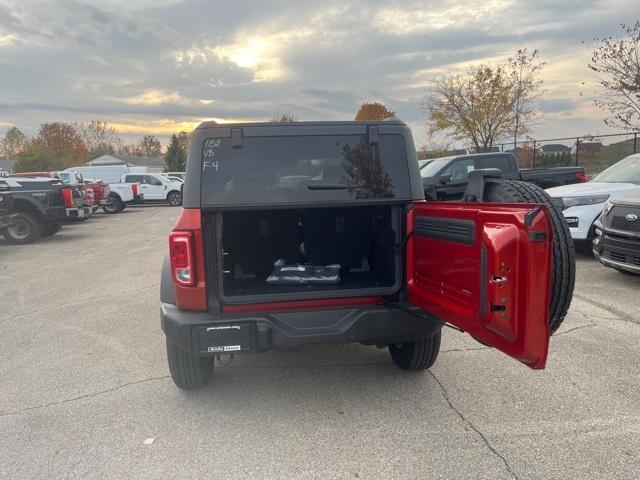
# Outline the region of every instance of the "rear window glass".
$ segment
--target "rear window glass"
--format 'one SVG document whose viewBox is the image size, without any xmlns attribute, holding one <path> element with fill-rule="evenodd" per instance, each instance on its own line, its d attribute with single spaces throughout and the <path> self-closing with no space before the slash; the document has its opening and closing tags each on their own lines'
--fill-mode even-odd
<svg viewBox="0 0 640 480">
<path fill-rule="evenodd" d="M 370 145 L 366 136 L 354 135 L 243 137 L 242 148 L 233 148 L 231 138 L 208 138 L 203 142 L 202 159 L 202 204 L 207 205 L 251 205 L 269 203 L 304 203 L 376 199 L 410 198 L 409 176 L 404 141 L 401 135 L 380 135 L 379 145 Z"/>
</svg>

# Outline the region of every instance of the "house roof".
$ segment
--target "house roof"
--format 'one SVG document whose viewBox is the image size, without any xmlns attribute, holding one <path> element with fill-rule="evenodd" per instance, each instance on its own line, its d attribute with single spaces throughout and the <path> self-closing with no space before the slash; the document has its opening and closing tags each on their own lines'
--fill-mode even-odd
<svg viewBox="0 0 640 480">
<path fill-rule="evenodd" d="M 129 166 L 133 166 L 155 168 L 165 168 L 165 162 L 164 157 L 144 157 L 130 156 L 128 157 L 124 157 L 126 162 Z"/>
<path fill-rule="evenodd" d="M 87 165 L 93 166 L 116 165 L 124 165 L 126 162 L 120 158 L 110 155 L 103 155 L 87 162 Z"/>
<path fill-rule="evenodd" d="M 569 151 L 570 147 L 567 146 L 562 144 L 548 144 L 542 146 L 541 149 L 543 152 L 550 153 L 562 152 Z"/>
</svg>

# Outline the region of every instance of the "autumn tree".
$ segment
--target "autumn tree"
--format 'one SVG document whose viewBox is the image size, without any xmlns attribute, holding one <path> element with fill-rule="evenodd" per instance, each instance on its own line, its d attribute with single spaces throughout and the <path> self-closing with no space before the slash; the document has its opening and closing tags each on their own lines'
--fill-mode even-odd
<svg viewBox="0 0 640 480">
<path fill-rule="evenodd" d="M 382 103 L 376 102 L 370 103 L 363 103 L 356 114 L 355 119 L 357 121 L 373 121 L 382 120 L 395 117 L 395 112 L 390 110 Z"/>
<path fill-rule="evenodd" d="M 294 122 L 298 121 L 298 120 L 295 115 L 287 113 L 284 113 L 270 119 L 271 122 L 279 122 L 283 123 L 290 122 Z"/>
<path fill-rule="evenodd" d="M 87 149 L 87 158 L 91 160 L 106 154 L 111 155 L 115 154 L 116 148 L 120 143 L 118 138 L 116 129 L 106 122 L 94 120 L 86 124 L 80 124 L 79 130 Z"/>
<path fill-rule="evenodd" d="M 152 157 L 156 157 L 161 155 L 162 151 L 161 144 L 158 138 L 152 135 L 146 135 L 138 142 L 135 154 L 136 153 L 139 156 Z"/>
<path fill-rule="evenodd" d="M 16 172 L 53 170 L 63 170 L 69 167 L 84 164 L 87 154 L 87 149 L 76 125 L 62 122 L 42 123 L 36 137 L 29 141 L 22 152 L 18 156 L 15 168 Z"/>
<path fill-rule="evenodd" d="M 3 138 L 0 142 L 0 155 L 7 157 L 14 157 L 24 150 L 27 142 L 27 138 L 25 134 L 15 126 L 12 126 L 5 134 Z"/>
<path fill-rule="evenodd" d="M 453 73 L 434 81 L 430 98 L 427 104 L 427 130 L 430 135 L 438 133 L 443 134 L 453 140 L 470 142 L 477 152 L 489 151 L 497 141 L 513 134 L 515 122 L 513 86 L 510 74 L 504 66 L 479 65 L 469 67 L 466 71 Z"/>
<path fill-rule="evenodd" d="M 189 147 L 190 133 L 185 131 L 181 131 L 178 135 L 178 140 L 184 151 L 187 156 L 188 156 Z"/>
<path fill-rule="evenodd" d="M 640 128 L 640 19 L 631 27 L 621 24 L 625 37 L 621 38 L 613 38 L 595 39 L 598 43 L 593 52 L 588 68 L 595 74 L 600 94 L 593 100 L 596 106 L 609 113 L 608 117 L 604 119 L 604 123 L 609 126 L 632 130 Z"/>
<path fill-rule="evenodd" d="M 165 172 L 184 172 L 186 167 L 187 153 L 183 143 L 178 136 L 174 134 L 171 138 L 169 145 L 165 154 Z"/>
<path fill-rule="evenodd" d="M 526 134 L 531 121 L 538 115 L 538 102 L 544 93 L 543 86 L 543 81 L 538 77 L 546 63 L 539 60 L 539 52 L 536 48 L 530 54 L 526 48 L 524 49 L 519 49 L 513 57 L 509 57 L 507 61 L 510 79 L 513 91 L 513 140 L 514 148 L 516 148 L 519 135 Z"/>
</svg>

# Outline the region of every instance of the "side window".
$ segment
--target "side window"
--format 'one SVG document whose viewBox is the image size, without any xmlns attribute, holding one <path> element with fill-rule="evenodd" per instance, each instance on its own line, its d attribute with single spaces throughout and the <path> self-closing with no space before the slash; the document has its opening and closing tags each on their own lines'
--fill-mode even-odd
<svg viewBox="0 0 640 480">
<path fill-rule="evenodd" d="M 144 183 L 155 186 L 160 186 L 164 184 L 160 181 L 160 180 L 155 177 L 149 175 L 145 175 L 144 178 Z"/>
<path fill-rule="evenodd" d="M 509 157 L 502 155 L 496 156 L 486 157 L 482 158 L 481 162 L 482 164 L 482 168 L 497 168 L 503 172 L 507 173 L 512 171 L 512 162 Z"/>
<path fill-rule="evenodd" d="M 466 158 L 459 160 L 455 161 L 442 171 L 440 175 L 451 175 L 451 182 L 459 182 L 468 179 L 468 175 L 471 171 L 475 170 L 475 163 L 474 158 Z"/>
<path fill-rule="evenodd" d="M 130 183 L 143 182 L 143 176 L 141 175 L 126 175 L 125 180 L 126 178 L 126 183 Z"/>
</svg>

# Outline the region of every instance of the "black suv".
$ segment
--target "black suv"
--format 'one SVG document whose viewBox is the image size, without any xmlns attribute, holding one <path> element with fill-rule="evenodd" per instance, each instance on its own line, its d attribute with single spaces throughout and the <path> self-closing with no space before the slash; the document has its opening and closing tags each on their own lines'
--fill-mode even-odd
<svg viewBox="0 0 640 480">
<path fill-rule="evenodd" d="M 595 237 L 593 243 L 593 252 L 596 258 L 604 265 L 625 272 L 640 274 L 640 198 L 609 200 L 602 214 L 595 223 Z"/>
<path fill-rule="evenodd" d="M 545 368 L 550 333 L 559 328 L 571 301 L 574 278 L 573 248 L 565 222 L 546 194 L 536 186 L 516 181 L 495 179 L 496 171 L 477 170 L 471 174 L 465 202 L 426 202 L 410 129 L 400 120 L 377 122 L 313 122 L 222 124 L 205 122 L 192 133 L 184 189 L 184 207 L 169 240 L 169 249 L 161 278 L 161 323 L 166 336 L 168 363 L 175 385 L 189 390 L 210 382 L 216 355 L 254 353 L 315 343 L 359 343 L 387 347 L 394 362 L 406 371 L 430 368 L 439 352 L 442 325 L 448 324 L 534 368 Z"/>
</svg>

